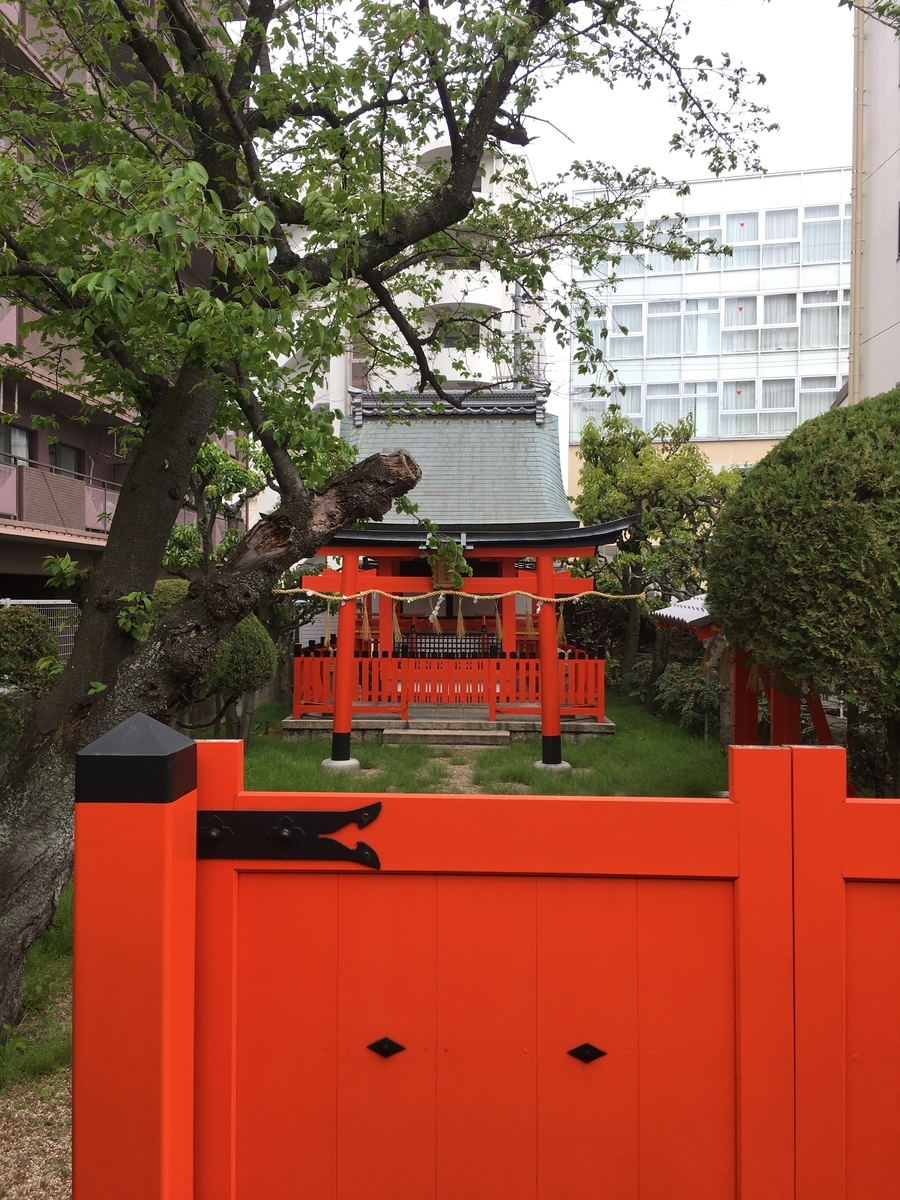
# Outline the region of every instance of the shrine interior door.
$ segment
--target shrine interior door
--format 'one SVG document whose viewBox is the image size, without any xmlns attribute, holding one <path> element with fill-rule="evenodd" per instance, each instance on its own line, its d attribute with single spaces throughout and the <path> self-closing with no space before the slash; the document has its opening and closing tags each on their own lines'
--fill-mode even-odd
<svg viewBox="0 0 900 1200">
<path fill-rule="evenodd" d="M 388 795 L 367 836 L 382 860 L 379 873 L 352 864 L 205 860 L 198 863 L 195 1200 L 772 1200 L 794 1197 L 794 1047 L 790 749 L 733 750 L 729 800 Z M 245 792 L 234 795 L 234 808 L 281 809 L 288 796 Z M 305 808 L 348 808 L 371 799 L 345 795 L 303 795 Z M 586 1044 L 604 1053 L 587 1062 L 569 1052 Z M 376 1049 L 383 1038 L 403 1048 L 385 1056 Z"/>
</svg>

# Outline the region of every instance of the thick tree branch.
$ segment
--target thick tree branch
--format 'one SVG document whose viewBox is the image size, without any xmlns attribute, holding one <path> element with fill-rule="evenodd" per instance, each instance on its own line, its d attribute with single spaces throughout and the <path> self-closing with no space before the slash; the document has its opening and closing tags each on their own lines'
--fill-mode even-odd
<svg viewBox="0 0 900 1200">
<path fill-rule="evenodd" d="M 245 118 L 245 126 L 252 135 L 261 132 L 278 133 L 291 119 L 300 121 L 320 119 L 333 129 L 346 128 L 361 117 L 369 113 L 387 108 L 403 107 L 410 102 L 406 92 L 394 98 L 386 97 L 368 102 L 347 113 L 338 113 L 326 105 L 318 104 L 293 104 L 285 106 L 284 110 L 277 114 L 266 114 L 262 109 L 253 109 Z"/>
<path fill-rule="evenodd" d="M 461 399 L 446 392 L 431 367 L 420 338 L 385 286 L 380 276 L 374 271 L 359 273 L 381 305 L 386 311 L 409 346 L 416 360 L 420 375 L 420 391 L 424 391 L 428 385 L 432 387 L 440 400 L 457 408 L 461 405 Z"/>
<path fill-rule="evenodd" d="M 235 367 L 236 389 L 236 400 L 252 430 L 270 459 L 283 498 L 298 497 L 308 493 L 287 450 L 274 436 L 270 422 L 260 401 L 247 385 L 240 368 L 236 363 Z"/>
</svg>

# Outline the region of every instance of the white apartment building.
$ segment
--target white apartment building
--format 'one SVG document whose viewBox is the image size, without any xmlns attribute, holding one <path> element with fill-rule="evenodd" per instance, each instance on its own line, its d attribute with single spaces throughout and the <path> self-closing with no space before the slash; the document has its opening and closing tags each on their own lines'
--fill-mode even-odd
<svg viewBox="0 0 900 1200">
<path fill-rule="evenodd" d="M 896 387 L 900 381 L 900 175 L 900 43 L 894 29 L 856 9 L 855 15 L 855 92 L 853 158 L 853 268 L 851 284 L 852 310 L 850 352 L 850 374 L 846 401 L 852 404 Z"/>
<path fill-rule="evenodd" d="M 713 465 L 752 464 L 801 422 L 831 408 L 848 374 L 851 221 L 849 167 L 691 181 L 689 196 L 660 191 L 649 198 L 641 216 L 650 221 L 674 213 L 686 214 L 689 236 L 734 248 L 732 254 L 701 255 L 683 263 L 658 252 L 625 257 L 617 269 L 618 284 L 612 292 L 605 276 L 575 280 L 595 297 L 604 314 L 596 320 L 595 339 L 606 328 L 605 356 L 624 392 L 605 398 L 591 396 L 591 382 L 604 381 L 571 372 L 569 488 L 576 491 L 580 464 L 576 452 L 583 424 L 615 402 L 637 426 L 648 430 L 692 413 L 698 442 Z"/>
</svg>

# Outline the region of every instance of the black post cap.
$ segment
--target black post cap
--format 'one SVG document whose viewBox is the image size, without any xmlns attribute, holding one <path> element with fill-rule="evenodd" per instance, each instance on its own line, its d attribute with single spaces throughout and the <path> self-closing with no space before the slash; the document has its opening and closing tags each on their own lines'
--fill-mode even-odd
<svg viewBox="0 0 900 1200">
<path fill-rule="evenodd" d="M 75 797 L 77 802 L 171 803 L 196 787 L 197 773 L 196 763 L 197 755 L 196 742 L 143 713 L 136 713 L 78 752 L 76 756 Z"/>
</svg>

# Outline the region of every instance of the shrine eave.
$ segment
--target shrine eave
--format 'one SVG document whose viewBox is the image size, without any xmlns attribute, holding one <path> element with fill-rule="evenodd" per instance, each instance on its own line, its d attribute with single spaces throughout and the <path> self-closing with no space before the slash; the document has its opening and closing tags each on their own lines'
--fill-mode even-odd
<svg viewBox="0 0 900 1200">
<path fill-rule="evenodd" d="M 542 549 L 558 552 L 559 557 L 593 555 L 603 546 L 614 544 L 619 534 L 635 520 L 636 516 L 628 516 L 604 524 L 587 527 L 527 528 L 502 528 L 473 530 L 441 529 L 441 535 L 458 542 L 464 551 L 519 548 L 525 553 Z M 425 548 L 426 534 L 417 526 L 380 525 L 372 524 L 356 529 L 342 529 L 333 535 L 327 548 L 323 547 L 321 553 L 341 553 L 352 548 L 367 551 L 394 549 L 421 550 Z"/>
</svg>

